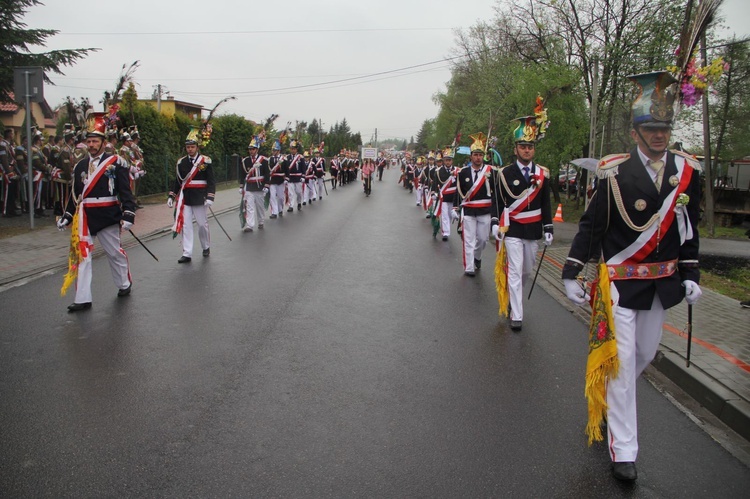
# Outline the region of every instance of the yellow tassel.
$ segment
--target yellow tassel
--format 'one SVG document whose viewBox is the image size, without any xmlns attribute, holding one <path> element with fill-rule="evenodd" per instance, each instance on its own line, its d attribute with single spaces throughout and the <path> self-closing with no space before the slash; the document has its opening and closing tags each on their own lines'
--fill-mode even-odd
<svg viewBox="0 0 750 499">
<path fill-rule="evenodd" d="M 603 439 L 601 428 L 602 423 L 607 411 L 606 394 L 607 381 L 617 377 L 619 366 L 611 294 L 609 275 L 606 264 L 600 263 L 598 271 L 598 277 L 592 289 L 593 303 L 589 334 L 589 352 L 587 361 L 585 390 L 588 406 L 588 421 L 586 427 L 586 433 L 588 437 L 588 445 Z"/>
<path fill-rule="evenodd" d="M 508 317 L 509 299 L 509 295 L 507 285 L 507 273 L 506 269 L 507 265 L 506 261 L 507 259 L 506 250 L 503 240 L 500 244 L 500 249 L 496 257 L 495 270 L 495 282 L 498 299 L 500 317 Z"/>
<path fill-rule="evenodd" d="M 71 229 L 71 237 L 68 260 L 68 271 L 65 275 L 63 284 L 61 290 L 61 296 L 65 296 L 70 286 L 76 281 L 81 257 L 79 242 L 78 226 L 79 218 L 79 210 L 76 210 L 70 225 Z"/>
</svg>

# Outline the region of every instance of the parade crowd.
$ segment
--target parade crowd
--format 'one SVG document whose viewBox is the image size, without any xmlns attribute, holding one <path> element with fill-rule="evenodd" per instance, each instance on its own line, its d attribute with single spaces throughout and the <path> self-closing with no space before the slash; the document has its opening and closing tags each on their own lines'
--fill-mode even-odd
<svg viewBox="0 0 750 499">
<path fill-rule="evenodd" d="M 692 305 L 700 298 L 697 227 L 700 193 L 700 164 L 684 152 L 668 149 L 674 117 L 673 94 L 665 90 L 674 83 L 665 71 L 630 77 L 642 90 L 632 107 L 631 137 L 636 145 L 628 154 L 609 155 L 599 162 L 595 192 L 582 219 L 561 276 L 569 299 L 578 306 L 590 301 L 594 312 L 589 340 L 586 389 L 589 406 L 588 440 L 602 440 L 604 426 L 615 478 L 630 481 L 637 479 L 635 464 L 638 451 L 635 382 L 656 354 L 667 309 L 685 300 Z M 549 123 L 544 101 L 538 97 L 533 114 L 515 119 L 512 163 L 501 166 L 491 140 L 482 133 L 472 134 L 467 165 L 454 166 L 457 143 L 420 157 L 407 154 L 400 160 L 401 182 L 432 224 L 433 236 L 448 242 L 455 222 L 461 241 L 463 275 L 473 279 L 482 270 L 483 252 L 491 240 L 497 252 L 494 274 L 501 316 L 508 317 L 510 330 L 522 331 L 524 314 L 524 291 L 535 268 L 539 243 L 549 247 L 554 241 L 550 196 L 550 169 L 535 163 L 536 145 L 547 134 Z M 14 149 L 12 131 L 6 132 L 0 151 L 3 169 L 3 215 L 14 216 L 25 206 L 19 181 L 27 174 L 33 175 L 35 215 L 42 218 L 50 208 L 59 216 L 58 229 L 71 229 L 69 265 L 62 292 L 75 283 L 75 300 L 68 308 L 70 313 L 90 309 L 94 237 L 105 252 L 120 298 L 131 294 L 132 282 L 127 257 L 120 244 L 121 231 L 131 230 L 136 218 L 138 179 L 145 174 L 136 127 L 120 134 L 108 132 L 105 113 L 94 113 L 90 116 L 84 135 L 67 125 L 62 137 L 42 146 L 39 133 L 34 132 L 30 156 L 21 146 Z M 361 161 L 357 153 L 344 150 L 327 165 L 322 155 L 324 143 L 307 151 L 297 139 L 289 141 L 287 154 L 281 154 L 286 141 L 275 140 L 270 157 L 258 154 L 266 134 L 251 136 L 247 155 L 239 164 L 241 230 L 248 232 L 265 228 L 267 210 L 272 220 L 324 199 L 328 171 L 332 190 L 361 179 L 365 196 L 371 195 L 374 177 L 381 180 L 388 161 L 383 154 Z M 210 138 L 210 130 L 193 128 L 185 141 L 186 154 L 176 162 L 176 177 L 166 204 L 174 210 L 173 234 L 182 236 L 181 265 L 192 262 L 195 221 L 203 258 L 211 256 L 209 222 L 216 186 L 211 158 L 200 152 Z M 597 262 L 598 279 L 589 285 L 577 277 L 589 262 Z M 122 145 L 118 150 L 110 136 L 121 138 Z"/>
</svg>

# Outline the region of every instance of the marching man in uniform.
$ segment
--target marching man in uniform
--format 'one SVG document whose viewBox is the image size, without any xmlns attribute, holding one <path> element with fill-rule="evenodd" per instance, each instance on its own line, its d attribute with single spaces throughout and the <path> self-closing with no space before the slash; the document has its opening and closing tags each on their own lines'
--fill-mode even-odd
<svg viewBox="0 0 750 499">
<path fill-rule="evenodd" d="M 301 211 L 303 199 L 303 184 L 302 182 L 306 166 L 303 157 L 298 153 L 299 143 L 295 138 L 290 143 L 290 153 L 284 162 L 284 167 L 287 173 L 289 182 L 288 184 L 289 200 L 287 211 L 292 213 L 294 204 L 298 205 L 296 210 Z"/>
<path fill-rule="evenodd" d="M 194 242 L 193 229 L 193 218 L 198 226 L 198 234 L 203 257 L 208 257 L 210 253 L 210 234 L 207 217 L 207 209 L 213 204 L 215 196 L 215 179 L 210 157 L 200 154 L 199 147 L 199 141 L 206 146 L 208 142 L 205 131 L 200 137 L 198 130 L 193 127 L 187 137 L 185 144 L 187 155 L 178 160 L 176 168 L 176 177 L 173 189 L 169 194 L 167 204 L 169 208 L 175 208 L 175 221 L 173 227 L 173 238 L 178 234 L 182 234 L 182 240 L 183 252 L 177 263 L 191 263 Z"/>
<path fill-rule="evenodd" d="M 446 148 L 442 154 L 442 165 L 435 171 L 432 191 L 436 193 L 438 205 L 434 215 L 440 220 L 440 228 L 442 236 L 442 240 L 446 241 L 450 235 L 451 221 L 453 210 L 455 195 L 457 191 L 456 184 L 456 177 L 454 172 L 452 163 L 454 154 L 452 148 Z"/>
<path fill-rule="evenodd" d="M 638 99 L 633 103 L 631 137 L 637 146 L 629 153 L 607 156 L 600 161 L 597 171 L 598 185 L 587 210 L 582 217 L 562 274 L 568 299 L 581 306 L 590 297 L 575 278 L 589 260 L 601 253 L 598 284 L 595 289 L 592 324 L 598 325 L 590 334 L 586 387 L 589 409 L 588 442 L 602 439 L 600 425 L 606 412 L 608 447 L 616 479 L 630 481 L 637 479 L 635 463 L 638 452 L 636 402 L 636 380 L 653 359 L 660 343 L 666 311 L 684 300 L 692 306 L 701 295 L 698 264 L 699 244 L 697 227 L 700 195 L 700 164 L 682 152 L 668 150 L 674 114 L 674 93 L 668 90 L 676 81 L 667 71 L 629 77 L 642 88 Z M 606 396 L 606 405 L 596 401 Z"/>
<path fill-rule="evenodd" d="M 460 208 L 462 212 L 463 262 L 465 276 L 474 277 L 477 271 L 481 269 L 481 254 L 487 243 L 490 231 L 495 181 L 492 166 L 484 163 L 487 137 L 481 132 L 470 136 L 474 142 L 470 145 L 471 163 L 459 171 L 457 181 L 457 188 L 460 200 Z"/>
<path fill-rule="evenodd" d="M 500 214 L 498 221 L 493 221 L 492 234 L 499 242 L 503 237 L 507 256 L 507 284 L 510 306 L 510 326 L 513 331 L 521 330 L 523 317 L 523 291 L 534 269 L 539 239 L 543 237 L 545 246 L 553 242 L 553 229 L 550 198 L 549 170 L 533 162 L 536 143 L 543 138 L 548 124 L 546 113 L 541 98 L 537 98 L 536 115 L 517 118 L 519 124 L 514 131 L 516 163 L 500 168 L 497 177 L 497 209 Z"/>
<path fill-rule="evenodd" d="M 242 164 L 244 175 L 240 180 L 243 186 L 240 190 L 242 195 L 243 230 L 250 233 L 257 224 L 259 230 L 264 228 L 265 209 L 265 195 L 269 192 L 270 172 L 267 159 L 263 156 L 258 154 L 258 150 L 263 141 L 262 136 L 254 136 L 248 146 L 249 156 L 243 159 Z"/>
<path fill-rule="evenodd" d="M 68 201 L 65 212 L 56 225 L 61 231 L 70 224 L 72 232 L 69 270 L 65 277 L 61 293 L 65 294 L 71 283 L 76 282 L 76 294 L 74 303 L 67 307 L 70 313 L 90 309 L 92 305 L 91 281 L 92 277 L 92 254 L 94 249 L 93 238 L 97 237 L 107 257 L 112 275 L 118 290 L 117 297 L 130 295 L 132 285 L 127 256 L 120 243 L 121 230 L 128 230 L 133 226 L 135 215 L 135 202 L 131 192 L 128 167 L 119 156 L 105 152 L 105 113 L 93 113 L 89 120 L 86 142 L 89 155 L 77 163 L 73 171 L 72 195 Z"/>
<path fill-rule="evenodd" d="M 322 195 L 325 190 L 324 184 L 325 180 L 324 178 L 325 174 L 325 158 L 321 157 L 322 152 L 324 149 L 322 142 L 321 145 L 314 149 L 314 158 L 311 162 L 314 168 L 314 173 L 316 185 L 316 190 L 318 194 L 318 199 L 320 200 L 324 199 Z"/>
<path fill-rule="evenodd" d="M 270 201 L 271 213 L 270 218 L 274 219 L 278 217 L 283 217 L 283 211 L 285 200 L 285 192 L 287 171 L 284 162 L 280 153 L 281 149 L 281 142 L 277 139 L 274 143 L 271 157 L 269 159 L 269 165 L 271 178 L 270 183 Z"/>
</svg>

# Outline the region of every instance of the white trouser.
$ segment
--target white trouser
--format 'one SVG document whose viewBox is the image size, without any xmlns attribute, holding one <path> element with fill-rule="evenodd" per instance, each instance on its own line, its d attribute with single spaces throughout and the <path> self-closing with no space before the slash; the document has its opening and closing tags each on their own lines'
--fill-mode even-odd
<svg viewBox="0 0 750 499">
<path fill-rule="evenodd" d="M 608 443 L 611 459 L 616 462 L 635 462 L 638 453 L 636 395 L 636 380 L 654 358 L 662 336 L 662 329 L 666 314 L 656 293 L 650 310 L 635 310 L 613 306 L 618 357 L 620 366 L 618 376 L 607 383 L 607 402 L 608 406 L 607 417 Z M 613 298 L 617 295 L 613 289 Z"/>
<path fill-rule="evenodd" d="M 475 271 L 474 260 L 481 260 L 481 254 L 487 243 L 489 235 L 491 220 L 490 214 L 475 216 L 463 216 L 463 249 L 464 271 Z"/>
<path fill-rule="evenodd" d="M 207 216 L 207 210 L 205 205 L 199 205 L 193 206 L 185 205 L 183 214 L 184 216 L 184 222 L 182 230 L 182 236 L 183 256 L 192 258 L 194 240 L 193 233 L 193 217 L 198 225 L 198 234 L 202 250 L 210 248 L 210 237 Z"/>
<path fill-rule="evenodd" d="M 511 310 L 510 320 L 523 321 L 523 290 L 527 283 L 534 269 L 536 253 L 538 249 L 538 245 L 537 241 L 510 237 L 504 237 L 508 264 L 508 273 L 507 278 L 509 295 Z"/>
<path fill-rule="evenodd" d="M 415 193 L 416 203 L 418 205 L 422 204 L 422 188 L 420 187 L 414 190 Z"/>
<path fill-rule="evenodd" d="M 285 184 L 270 184 L 270 199 L 271 215 L 277 215 L 283 210 L 285 199 Z"/>
<path fill-rule="evenodd" d="M 305 196 L 304 200 L 309 203 L 311 201 L 316 199 L 317 197 L 316 181 L 314 179 L 310 179 L 305 186 Z"/>
<path fill-rule="evenodd" d="M 451 229 L 451 215 L 453 206 L 453 202 L 442 202 L 441 210 L 440 221 L 442 236 L 446 237 L 450 235 Z"/>
<path fill-rule="evenodd" d="M 95 237 L 101 245 L 107 257 L 114 282 L 118 289 L 125 289 L 131 284 L 131 280 L 127 256 L 125 252 L 120 245 L 120 224 L 114 224 L 103 229 L 98 232 Z M 78 272 L 76 287 L 75 303 L 85 303 L 92 302 L 91 284 L 92 278 L 92 255 L 90 252 L 87 257 L 80 262 Z"/>
<path fill-rule="evenodd" d="M 322 195 L 325 191 L 324 183 L 325 179 L 321 177 L 316 179 L 317 188 L 316 188 L 318 195 L 319 199 L 322 199 Z"/>
<path fill-rule="evenodd" d="M 295 183 L 291 182 L 288 184 L 289 192 L 289 207 L 294 207 L 294 206 L 302 203 L 303 199 L 303 195 L 302 182 L 297 182 Z"/>
<path fill-rule="evenodd" d="M 265 194 L 261 191 L 244 191 L 245 217 L 246 227 L 254 228 L 256 225 L 256 220 L 259 225 L 264 225 L 265 211 L 266 211 L 264 202 Z"/>
</svg>

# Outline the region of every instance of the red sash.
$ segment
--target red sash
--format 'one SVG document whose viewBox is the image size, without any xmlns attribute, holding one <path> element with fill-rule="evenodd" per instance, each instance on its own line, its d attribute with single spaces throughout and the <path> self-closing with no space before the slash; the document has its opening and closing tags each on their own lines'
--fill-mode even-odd
<svg viewBox="0 0 750 499">
<path fill-rule="evenodd" d="M 82 208 L 84 205 L 83 201 L 88 195 L 92 189 L 98 182 L 108 167 L 117 162 L 118 156 L 113 155 L 105 160 L 101 161 L 95 170 L 84 182 L 84 187 L 77 206 L 78 214 L 78 227 L 79 249 L 83 258 L 87 258 L 94 247 L 92 238 L 89 231 L 86 210 Z"/>
<path fill-rule="evenodd" d="M 190 171 L 183 181 L 175 208 L 175 221 L 172 228 L 173 234 L 174 235 L 181 233 L 184 225 L 184 190 L 193 179 L 195 177 L 204 161 L 204 157 L 200 155 Z"/>
<path fill-rule="evenodd" d="M 485 186 L 486 179 L 486 175 L 490 168 L 490 165 L 485 165 L 480 171 L 477 179 L 467 193 L 462 202 L 461 206 L 473 208 L 484 208 L 491 207 L 491 200 L 489 199 L 474 200 L 480 189 Z"/>
</svg>

